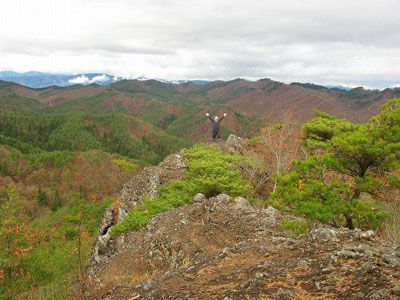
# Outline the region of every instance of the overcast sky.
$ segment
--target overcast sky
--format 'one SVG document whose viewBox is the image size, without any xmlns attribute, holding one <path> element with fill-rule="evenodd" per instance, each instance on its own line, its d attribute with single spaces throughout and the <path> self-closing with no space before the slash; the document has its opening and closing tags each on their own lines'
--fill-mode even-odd
<svg viewBox="0 0 400 300">
<path fill-rule="evenodd" d="M 60 72 L 67 73 L 102 72 L 122 76 L 173 79 L 230 79 L 238 77 L 252 79 L 266 77 L 285 82 L 299 81 L 325 84 L 358 85 L 377 88 L 396 86 L 400 85 L 400 0 L 247 0 L 243 1 L 229 0 L 147 0 L 0 0 L 0 70 Z"/>
</svg>

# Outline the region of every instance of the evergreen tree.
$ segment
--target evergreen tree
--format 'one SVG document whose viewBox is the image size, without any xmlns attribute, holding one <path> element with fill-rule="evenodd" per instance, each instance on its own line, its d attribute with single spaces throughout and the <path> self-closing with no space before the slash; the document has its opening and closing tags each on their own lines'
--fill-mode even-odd
<svg viewBox="0 0 400 300">
<path fill-rule="evenodd" d="M 61 208 L 62 204 L 61 197 L 58 189 L 55 190 L 54 200 L 52 208 L 53 211 L 59 210 L 57 209 Z"/>
<path fill-rule="evenodd" d="M 297 211 L 325 221 L 330 221 L 338 224 L 343 216 L 346 226 L 351 228 L 362 225 L 375 227 L 384 216 L 374 212 L 373 203 L 366 204 L 360 200 L 361 192 L 367 192 L 373 196 L 379 184 L 376 179 L 378 176 L 387 174 L 391 170 L 398 167 L 400 155 L 400 99 L 394 99 L 385 104 L 380 114 L 373 118 L 366 124 L 356 124 L 321 113 L 303 126 L 305 145 L 314 153 L 311 157 L 294 163 L 294 171 L 290 174 L 281 178 L 281 186 L 277 193 L 272 196 L 273 201 L 282 201 Z"/>
<path fill-rule="evenodd" d="M 81 199 L 88 200 L 88 195 L 87 188 L 82 184 L 81 183 L 79 187 L 80 197 Z"/>
<path fill-rule="evenodd" d="M 48 199 L 46 193 L 40 188 L 39 187 L 37 194 L 38 203 L 41 205 L 47 205 L 48 203 Z"/>
</svg>

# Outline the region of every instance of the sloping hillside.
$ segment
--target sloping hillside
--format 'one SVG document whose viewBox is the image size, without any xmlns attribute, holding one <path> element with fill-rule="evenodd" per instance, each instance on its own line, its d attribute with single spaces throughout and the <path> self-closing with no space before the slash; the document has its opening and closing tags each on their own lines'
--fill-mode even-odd
<svg viewBox="0 0 400 300">
<path fill-rule="evenodd" d="M 27 214 L 35 217 L 43 215 L 53 210 L 54 211 L 63 206 L 68 205 L 71 200 L 78 197 L 84 198 L 88 201 L 96 202 L 106 198 L 117 198 L 123 183 L 130 175 L 132 171 L 138 167 L 133 160 L 128 160 L 118 155 L 113 155 L 100 151 L 77 152 L 67 151 L 42 152 L 25 154 L 11 147 L 0 145 L 0 184 L 1 188 L 11 185 L 18 189 L 21 201 Z M 43 197 L 43 203 L 40 202 L 40 192 Z"/>
<path fill-rule="evenodd" d="M 96 150 L 86 151 L 49 151 L 37 150 L 25 153 L 11 147 L 0 145 L 0 238 L 3 242 L 0 252 L 0 299 L 23 299 L 27 298 L 38 299 L 62 299 L 68 296 L 66 285 L 71 285 L 81 267 L 78 258 L 85 260 L 89 257 L 92 244 L 96 237 L 97 228 L 106 207 L 118 198 L 122 185 L 138 167 L 137 162 L 121 156 Z"/>
</svg>

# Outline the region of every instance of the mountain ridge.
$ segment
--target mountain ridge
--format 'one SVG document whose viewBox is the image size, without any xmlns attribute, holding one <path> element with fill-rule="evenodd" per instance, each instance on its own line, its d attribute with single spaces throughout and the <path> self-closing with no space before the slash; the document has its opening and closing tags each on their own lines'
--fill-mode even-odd
<svg viewBox="0 0 400 300">
<path fill-rule="evenodd" d="M 246 137 L 255 133 L 258 128 L 267 122 L 277 122 L 290 119 L 301 124 L 315 115 L 315 109 L 356 122 L 364 122 L 379 112 L 381 105 L 391 98 L 400 96 L 400 88 L 388 89 L 382 91 L 359 88 L 350 90 L 330 89 L 318 85 L 294 83 L 286 84 L 268 79 L 262 79 L 254 82 L 241 79 L 229 81 L 216 81 L 201 85 L 191 82 L 180 84 L 167 83 L 154 80 L 130 80 L 124 79 L 108 85 L 99 85 L 95 83 L 88 85 L 76 85 L 65 87 L 54 86 L 45 88 L 35 89 L 0 80 L 0 103 L 3 103 L 2 112 L 19 111 L 58 114 L 88 113 L 92 114 L 105 113 L 123 113 L 142 120 L 171 134 L 183 138 L 189 138 L 196 141 L 205 140 L 208 135 L 209 124 L 204 116 L 206 112 L 217 114 L 228 113 L 228 117 L 224 121 L 224 131 L 223 136 L 227 137 L 230 132 Z"/>
<path fill-rule="evenodd" d="M 105 73 L 97 72 L 75 73 L 68 73 L 46 72 L 34 71 L 20 72 L 4 70 L 5 71 L 0 71 L 0 80 L 3 80 L 18 83 L 28 87 L 37 88 L 42 88 L 51 87 L 52 85 L 59 86 L 70 86 L 76 84 L 90 84 L 90 82 L 84 83 L 86 82 L 67 82 L 85 75 L 90 80 L 97 76 L 106 76 L 110 79 L 103 82 L 100 81 L 99 84 L 106 85 L 122 80 L 135 80 L 144 81 L 155 80 L 163 83 L 179 85 L 183 84 L 192 83 L 198 85 L 203 85 L 215 82 L 229 82 L 237 80 L 244 80 L 250 82 L 254 82 L 262 80 L 269 79 L 268 77 L 251 80 L 239 77 L 231 79 L 219 80 L 221 79 L 176 79 L 172 80 L 161 78 L 154 78 L 143 76 L 134 77 L 132 76 L 127 77 L 123 76 L 112 75 Z M 348 91 L 349 90 L 359 88 L 363 88 L 367 90 L 382 90 L 389 89 L 392 87 L 381 88 L 383 89 L 377 89 L 360 86 L 349 86 L 338 84 L 317 84 L 309 82 L 300 82 L 294 81 L 292 82 L 287 82 L 286 84 L 321 87 L 327 89 L 335 89 Z M 43 79 L 41 83 L 36 82 L 33 80 L 40 81 L 41 76 Z"/>
</svg>

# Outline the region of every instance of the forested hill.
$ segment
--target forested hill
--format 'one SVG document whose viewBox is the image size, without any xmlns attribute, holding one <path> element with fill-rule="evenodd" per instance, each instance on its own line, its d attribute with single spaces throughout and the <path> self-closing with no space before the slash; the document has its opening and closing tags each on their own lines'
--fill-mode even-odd
<svg viewBox="0 0 400 300">
<path fill-rule="evenodd" d="M 367 121 L 372 115 L 378 114 L 380 107 L 386 100 L 400 95 L 400 89 L 387 89 L 382 91 L 357 88 L 351 90 L 329 89 L 319 85 L 297 83 L 285 84 L 267 79 L 252 82 L 240 79 L 230 81 L 215 81 L 200 85 L 193 82 L 178 84 L 167 83 L 154 80 L 124 80 L 108 85 L 101 86 L 94 84 L 85 86 L 55 87 L 32 89 L 12 83 L 0 81 L 0 97 L 1 111 L 6 112 L 20 111 L 53 114 L 65 114 L 88 113 L 92 114 L 113 113 L 120 113 L 138 118 L 172 135 L 193 140 L 200 140 L 207 136 L 207 122 L 204 118 L 204 112 L 217 113 L 228 112 L 229 116 L 225 121 L 226 134 L 231 132 L 246 136 L 254 132 L 261 120 L 280 120 L 289 114 L 297 120 L 304 122 L 313 116 L 316 109 L 357 122 Z"/>
<path fill-rule="evenodd" d="M 82 151 L 97 149 L 111 153 L 115 153 L 139 160 L 143 163 L 157 163 L 170 153 L 193 142 L 207 139 L 209 135 L 209 121 L 204 117 L 205 111 L 214 114 L 228 112 L 228 117 L 224 120 L 222 136 L 226 137 L 230 132 L 245 137 L 251 136 L 266 122 L 289 119 L 302 123 L 312 117 L 317 109 L 341 117 L 345 117 L 353 121 L 365 121 L 371 116 L 378 113 L 380 107 L 387 99 L 400 95 L 400 89 L 389 89 L 382 91 L 373 91 L 360 88 L 347 91 L 338 89 L 329 89 L 318 85 L 294 83 L 289 85 L 265 79 L 254 82 L 239 79 L 231 81 L 215 81 L 200 85 L 193 82 L 174 84 L 155 81 L 124 80 L 108 85 L 101 86 L 94 84 L 85 86 L 53 87 L 38 89 L 32 89 L 10 82 L 0 81 L 0 142 L 26 153 L 38 150 L 50 151 L 59 150 Z"/>
<path fill-rule="evenodd" d="M 200 86 L 193 83 L 179 84 L 167 84 L 152 80 L 147 81 L 127 80 L 118 82 L 109 86 L 109 90 L 121 93 L 129 93 L 132 98 L 139 94 L 146 94 L 163 102 L 180 104 L 180 105 L 189 103 L 193 106 L 203 107 L 211 105 L 224 108 L 248 116 L 256 116 L 263 119 L 276 121 L 282 119 L 288 112 L 292 113 L 297 120 L 304 122 L 313 116 L 316 109 L 341 117 L 347 117 L 354 121 L 366 121 L 373 115 L 378 114 L 380 105 L 387 100 L 400 95 L 400 89 L 387 89 L 382 91 L 357 88 L 349 90 L 329 89 L 320 85 L 296 83 L 286 84 L 267 79 L 263 79 L 253 82 L 240 79 L 230 81 L 216 81 Z"/>
<path fill-rule="evenodd" d="M 388 99 L 400 95 L 400 89 L 389 89 L 382 91 L 373 91 L 360 88 L 347 91 L 338 89 L 329 89 L 319 85 L 294 83 L 289 85 L 265 79 L 254 82 L 238 79 L 231 81 L 215 81 L 200 85 L 193 82 L 174 84 L 155 81 L 124 80 L 108 85 L 101 86 L 94 84 L 85 86 L 53 87 L 38 89 L 32 89 L 10 82 L 0 81 L 0 143 L 17 149 L 25 153 L 42 150 L 47 151 L 61 150 L 84 151 L 95 149 L 118 154 L 147 163 L 153 164 L 162 160 L 166 155 L 195 141 L 203 141 L 209 137 L 209 121 L 204 117 L 205 111 L 214 114 L 228 112 L 228 117 L 224 120 L 222 136 L 226 137 L 230 132 L 245 137 L 251 136 L 266 122 L 288 119 L 301 123 L 312 117 L 318 110 L 359 122 L 365 121 L 378 112 L 382 104 Z"/>
</svg>

